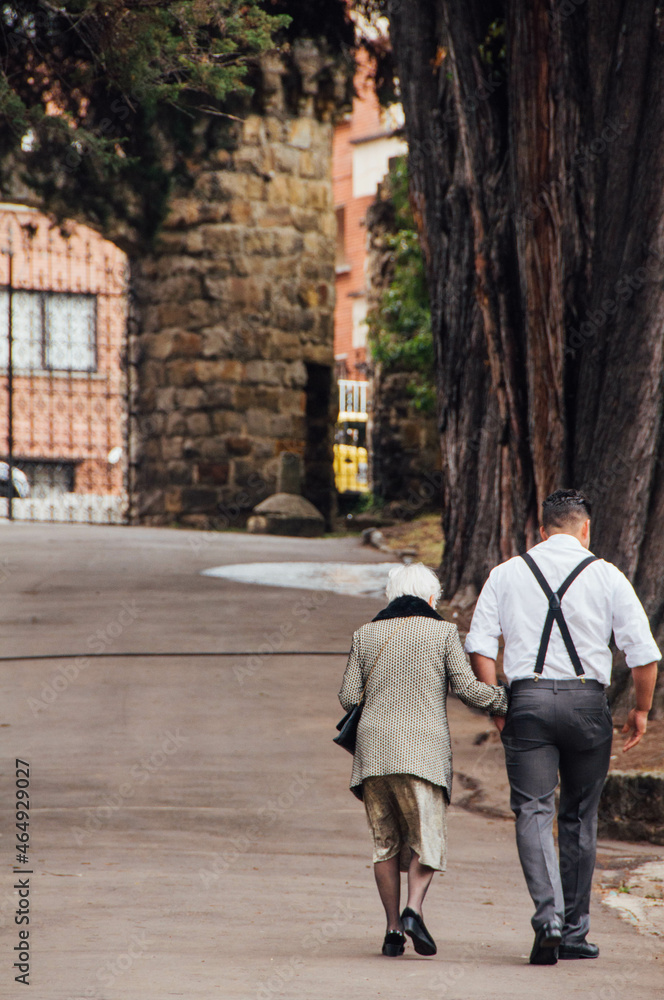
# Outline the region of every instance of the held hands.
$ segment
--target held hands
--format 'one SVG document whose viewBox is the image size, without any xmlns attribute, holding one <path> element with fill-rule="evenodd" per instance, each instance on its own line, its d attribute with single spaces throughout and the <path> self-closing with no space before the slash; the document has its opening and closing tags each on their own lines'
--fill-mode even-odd
<svg viewBox="0 0 664 1000">
<path fill-rule="evenodd" d="M 623 752 L 626 752 L 639 743 L 645 734 L 647 729 L 648 711 L 640 711 L 633 709 L 629 712 L 627 720 L 621 730 L 622 734 L 628 734 L 623 745 Z"/>
</svg>

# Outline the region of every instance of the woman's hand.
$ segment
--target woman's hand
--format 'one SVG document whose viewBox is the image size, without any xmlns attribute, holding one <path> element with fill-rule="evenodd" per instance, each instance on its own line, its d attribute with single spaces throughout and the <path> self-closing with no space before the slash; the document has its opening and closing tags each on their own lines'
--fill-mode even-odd
<svg viewBox="0 0 664 1000">
<path fill-rule="evenodd" d="M 505 721 L 506 721 L 504 716 L 492 716 L 493 722 L 497 729 L 500 734 L 505 726 Z"/>
</svg>

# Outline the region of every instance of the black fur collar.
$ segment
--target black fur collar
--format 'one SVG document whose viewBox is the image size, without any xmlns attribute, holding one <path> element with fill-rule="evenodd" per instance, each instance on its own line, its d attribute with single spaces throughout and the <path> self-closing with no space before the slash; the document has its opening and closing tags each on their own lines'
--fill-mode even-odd
<svg viewBox="0 0 664 1000">
<path fill-rule="evenodd" d="M 418 597 L 410 595 L 404 595 L 393 600 L 375 616 L 374 621 L 412 616 L 417 615 L 436 619 L 440 620 L 444 620 L 427 602 Z"/>
</svg>

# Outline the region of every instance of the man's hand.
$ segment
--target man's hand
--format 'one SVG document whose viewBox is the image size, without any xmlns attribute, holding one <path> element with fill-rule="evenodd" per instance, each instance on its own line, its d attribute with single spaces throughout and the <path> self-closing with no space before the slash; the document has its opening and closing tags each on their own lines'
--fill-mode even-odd
<svg viewBox="0 0 664 1000">
<path fill-rule="evenodd" d="M 504 728 L 506 720 L 504 716 L 493 716 L 492 718 L 495 726 L 500 734 Z"/>
<path fill-rule="evenodd" d="M 639 743 L 647 730 L 648 712 L 633 709 L 629 712 L 627 720 L 621 730 L 622 734 L 628 734 L 623 746 L 623 752 L 626 752 Z"/>
<path fill-rule="evenodd" d="M 623 752 L 627 751 L 640 742 L 647 729 L 647 721 L 648 713 L 652 704 L 658 671 L 657 661 L 634 667 L 632 671 L 636 700 L 636 707 L 630 711 L 627 720 L 622 730 L 622 734 L 628 734 L 623 746 Z"/>
</svg>

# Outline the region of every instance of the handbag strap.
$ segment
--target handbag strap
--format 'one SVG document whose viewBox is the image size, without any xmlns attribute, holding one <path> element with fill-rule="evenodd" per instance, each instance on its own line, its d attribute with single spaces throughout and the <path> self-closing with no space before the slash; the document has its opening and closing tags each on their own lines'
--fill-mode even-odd
<svg viewBox="0 0 664 1000">
<path fill-rule="evenodd" d="M 415 616 L 412 615 L 399 622 L 399 623 L 390 633 L 382 644 L 378 653 L 372 665 L 361 692 L 358 704 L 361 704 L 364 699 L 367 686 L 372 673 L 385 648 L 391 639 L 396 633 L 401 628 L 405 625 L 406 621 Z"/>
</svg>

